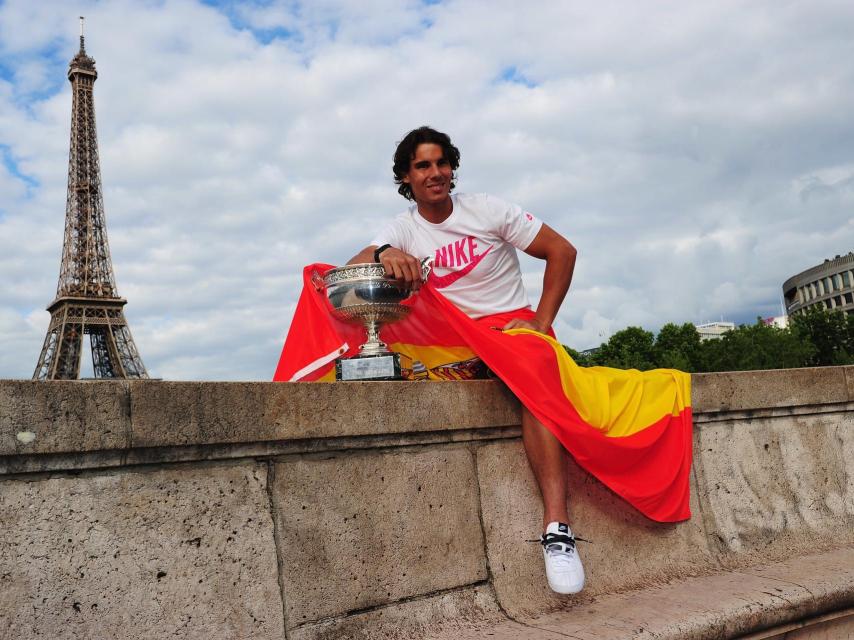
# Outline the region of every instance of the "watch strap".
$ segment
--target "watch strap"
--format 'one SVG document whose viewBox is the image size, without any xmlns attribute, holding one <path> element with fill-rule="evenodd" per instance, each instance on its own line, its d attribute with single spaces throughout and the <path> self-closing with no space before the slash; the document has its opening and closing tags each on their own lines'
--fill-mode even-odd
<svg viewBox="0 0 854 640">
<path fill-rule="evenodd" d="M 379 263 L 380 261 L 380 254 L 387 249 L 391 248 L 391 244 L 384 244 L 376 249 L 374 252 L 374 262 Z"/>
</svg>

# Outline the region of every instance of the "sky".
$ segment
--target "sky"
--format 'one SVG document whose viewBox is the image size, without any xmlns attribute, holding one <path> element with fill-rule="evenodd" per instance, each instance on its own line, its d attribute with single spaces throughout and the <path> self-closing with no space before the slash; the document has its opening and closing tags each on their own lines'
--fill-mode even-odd
<svg viewBox="0 0 854 640">
<path fill-rule="evenodd" d="M 391 160 L 397 142 L 410 130 L 425 123 L 449 133 L 462 155 L 456 191 L 489 193 L 524 206 L 570 240 L 579 251 L 575 277 L 554 328 L 560 341 L 580 350 L 596 346 L 621 328 L 726 319 L 739 323 L 781 314 L 781 284 L 790 276 L 854 248 L 854 8 L 850 0 L 681 2 L 493 0 L 256 2 L 5 0 L 0 3 L 0 378 L 31 378 L 43 342 L 58 279 L 65 209 L 71 98 L 66 66 L 79 47 L 78 15 L 86 16 L 86 49 L 98 66 L 95 97 L 105 212 L 118 291 L 128 302 L 124 313 L 150 375 L 171 380 L 271 380 L 300 290 L 302 266 L 315 262 L 342 264 L 367 244 L 376 229 L 407 206 L 392 183 Z M 543 262 L 523 256 L 523 277 L 534 305 L 540 293 Z"/>
</svg>

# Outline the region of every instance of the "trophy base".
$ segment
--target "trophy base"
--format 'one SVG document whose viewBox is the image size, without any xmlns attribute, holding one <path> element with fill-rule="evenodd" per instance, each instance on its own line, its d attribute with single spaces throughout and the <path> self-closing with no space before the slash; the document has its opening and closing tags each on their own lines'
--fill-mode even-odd
<svg viewBox="0 0 854 640">
<path fill-rule="evenodd" d="M 411 359 L 399 353 L 389 353 L 380 355 L 356 356 L 348 358 L 340 358 L 336 360 L 336 381 L 365 381 L 388 380 L 403 380 L 411 377 L 412 367 Z"/>
</svg>

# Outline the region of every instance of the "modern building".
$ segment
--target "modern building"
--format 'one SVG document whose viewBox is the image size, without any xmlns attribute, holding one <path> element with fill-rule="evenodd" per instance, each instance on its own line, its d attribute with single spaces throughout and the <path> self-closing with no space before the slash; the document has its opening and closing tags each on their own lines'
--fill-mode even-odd
<svg viewBox="0 0 854 640">
<path fill-rule="evenodd" d="M 789 317 L 785 315 L 781 316 L 763 318 L 763 323 L 767 326 L 773 326 L 782 329 L 788 328 L 789 324 Z"/>
<path fill-rule="evenodd" d="M 846 255 L 828 259 L 821 264 L 806 270 L 786 280 L 782 286 L 787 315 L 791 316 L 803 312 L 807 309 L 815 306 L 829 310 L 838 310 L 850 315 L 854 313 L 854 252 L 850 252 Z"/>
<path fill-rule="evenodd" d="M 701 341 L 704 340 L 720 339 L 724 333 L 735 329 L 735 324 L 731 322 L 717 321 L 696 325 L 695 325 Z"/>
</svg>

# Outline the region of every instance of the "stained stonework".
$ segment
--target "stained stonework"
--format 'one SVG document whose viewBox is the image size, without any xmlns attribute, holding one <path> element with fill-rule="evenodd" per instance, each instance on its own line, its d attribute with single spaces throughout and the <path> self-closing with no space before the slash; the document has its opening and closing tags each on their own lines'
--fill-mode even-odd
<svg viewBox="0 0 854 640">
<path fill-rule="evenodd" d="M 476 478 L 472 455 L 466 448 L 385 453 L 351 454 L 294 460 L 275 465 L 274 499 L 280 536 L 288 624 L 289 628 L 346 612 L 479 582 L 487 578 L 483 541 L 479 519 Z"/>
<path fill-rule="evenodd" d="M 720 560 L 726 564 L 745 565 L 761 559 L 783 559 L 794 553 L 810 553 L 847 543 L 854 544 L 854 420 L 849 413 L 824 413 L 789 417 L 785 419 L 761 418 L 748 421 L 723 421 L 701 425 L 695 455 L 695 464 L 703 480 L 699 490 L 706 530 L 717 532 L 712 540 L 721 553 Z"/>
<path fill-rule="evenodd" d="M 177 637 L 204 640 L 215 638 L 283 638 L 283 622 L 264 465 L 240 464 L 83 474 L 79 476 L 5 480 L 0 491 L 0 637 L 62 639 L 120 638 L 129 639 Z"/>
</svg>

